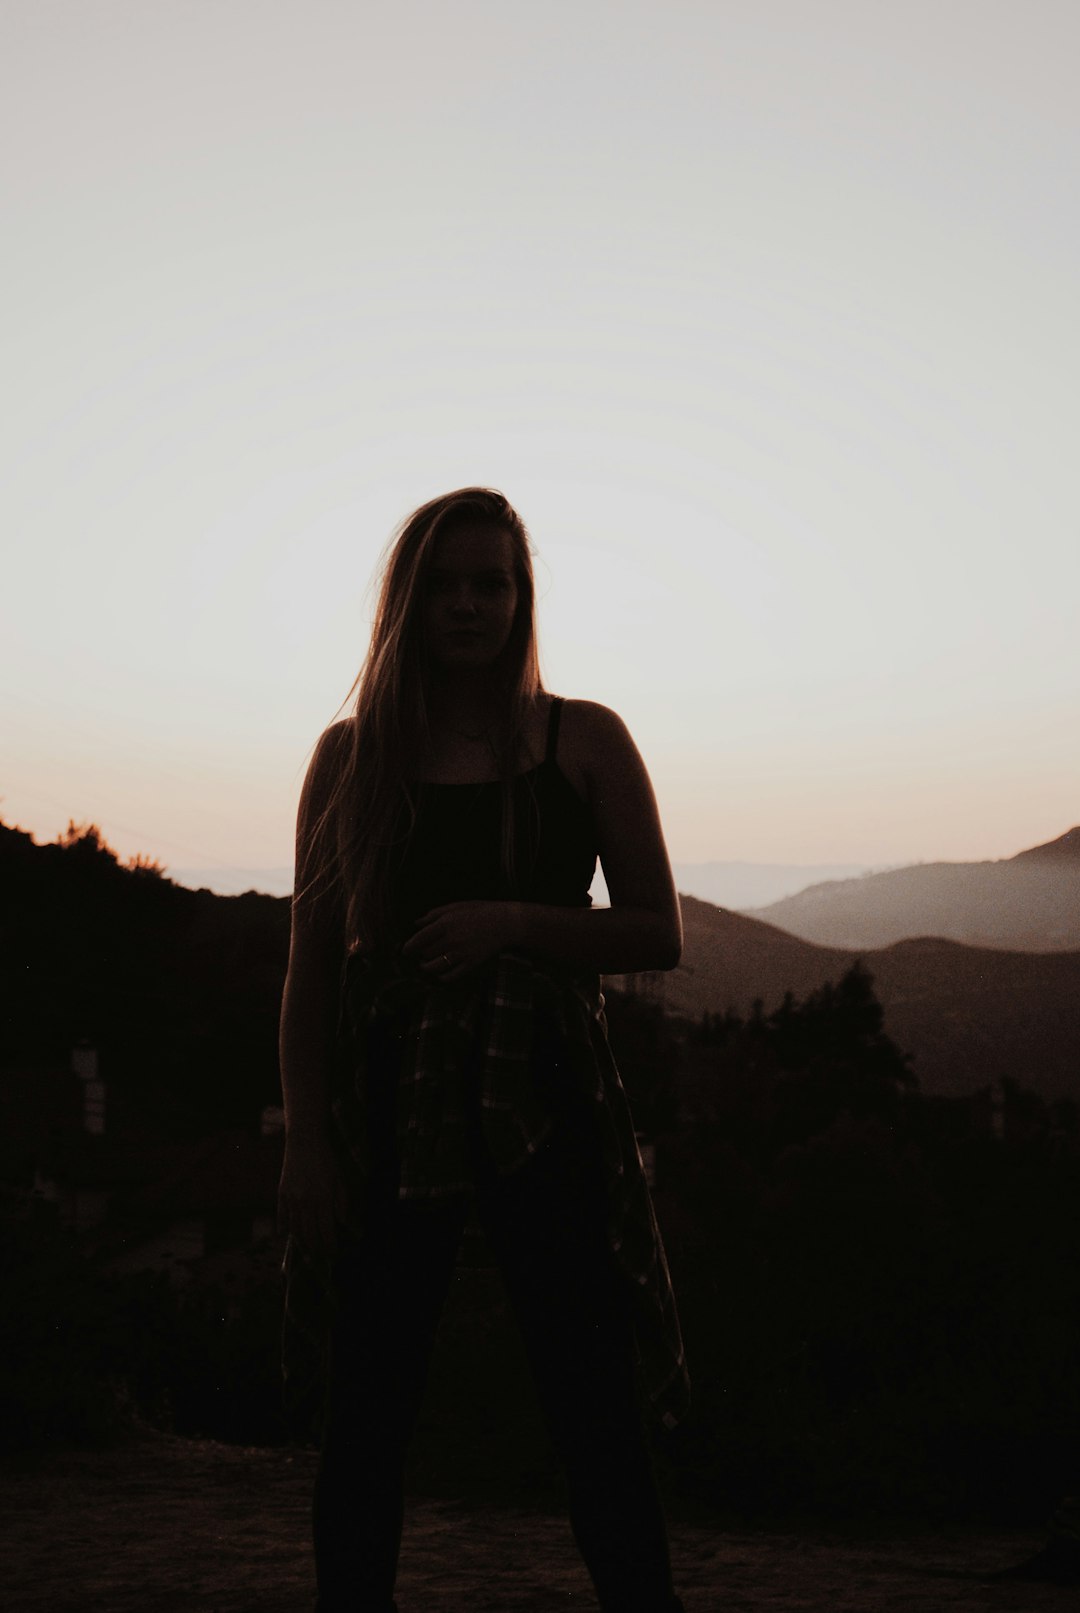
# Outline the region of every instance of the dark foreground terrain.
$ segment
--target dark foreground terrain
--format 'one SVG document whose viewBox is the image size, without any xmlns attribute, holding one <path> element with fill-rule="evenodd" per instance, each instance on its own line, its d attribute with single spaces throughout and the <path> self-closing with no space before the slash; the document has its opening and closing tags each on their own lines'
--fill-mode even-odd
<svg viewBox="0 0 1080 1613">
<path fill-rule="evenodd" d="M 118 1449 L 57 1453 L 26 1471 L 0 1473 L 0 1560 L 4 1563 L 2 1605 L 8 1613 L 284 1613 L 300 1613 L 312 1604 L 307 1522 L 314 1459 L 310 1454 L 245 1448 L 154 1435 Z M 953 1613 L 1002 1608 L 1026 1613 L 1073 1606 L 1077 1591 L 991 1581 L 992 1573 L 1042 1544 L 1036 1533 L 953 1528 L 937 1531 L 896 1526 L 854 1531 L 723 1528 L 674 1519 L 672 1533 L 676 1579 L 689 1613 L 874 1613 L 878 1610 L 941 1609 Z M 414 1499 L 408 1508 L 398 1596 L 401 1613 L 539 1613 L 596 1606 L 564 1520 L 559 1516 L 454 1500 Z"/>
</svg>

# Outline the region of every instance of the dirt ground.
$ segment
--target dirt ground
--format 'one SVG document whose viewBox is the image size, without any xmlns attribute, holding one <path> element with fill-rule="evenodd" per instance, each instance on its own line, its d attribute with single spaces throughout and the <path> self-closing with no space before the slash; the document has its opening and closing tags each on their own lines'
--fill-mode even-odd
<svg viewBox="0 0 1080 1613">
<path fill-rule="evenodd" d="M 301 1613 L 313 1604 L 308 1522 L 314 1459 L 312 1455 L 158 1437 L 113 1450 L 59 1453 L 20 1473 L 0 1473 L 0 1604 L 6 1613 Z M 849 1532 L 728 1530 L 674 1520 L 671 1533 L 676 1582 L 689 1613 L 891 1613 L 909 1609 L 969 1613 L 1008 1609 L 1023 1613 L 1076 1606 L 1076 1590 L 993 1582 L 989 1575 L 1040 1546 L 1038 1534 L 970 1530 Z M 399 1613 L 529 1613 L 596 1608 L 595 1599 L 563 1518 L 465 1501 L 416 1499 L 408 1507 L 398 1590 Z"/>
</svg>

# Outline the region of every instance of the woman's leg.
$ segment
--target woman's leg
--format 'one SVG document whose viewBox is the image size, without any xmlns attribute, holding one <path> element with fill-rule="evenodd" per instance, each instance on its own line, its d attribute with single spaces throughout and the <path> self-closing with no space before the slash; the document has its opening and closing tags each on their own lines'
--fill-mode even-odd
<svg viewBox="0 0 1080 1613">
<path fill-rule="evenodd" d="M 501 1179 L 481 1170 L 480 1207 L 486 1230 L 497 1255 L 522 1332 L 546 1421 L 568 1478 L 571 1526 L 605 1613 L 669 1613 L 679 1605 L 673 1596 L 667 1530 L 642 1424 L 635 1379 L 632 1326 L 626 1289 L 606 1240 L 606 1206 L 599 1153 L 587 1113 L 559 1126 L 551 1143 L 519 1171 Z"/>
<path fill-rule="evenodd" d="M 317 1613 L 390 1613 L 401 1537 L 405 1459 L 423 1389 L 439 1317 L 452 1276 L 465 1216 L 465 1200 L 402 1203 L 383 1195 L 370 1206 L 364 1234 L 358 1239 L 343 1234 L 335 1269 L 336 1313 L 331 1332 L 325 1427 L 314 1497 L 314 1539 L 318 1590 Z"/>
</svg>

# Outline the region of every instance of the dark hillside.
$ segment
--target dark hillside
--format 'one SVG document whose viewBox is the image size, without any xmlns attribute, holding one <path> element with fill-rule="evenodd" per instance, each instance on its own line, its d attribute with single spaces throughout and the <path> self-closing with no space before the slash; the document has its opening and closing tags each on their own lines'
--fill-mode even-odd
<svg viewBox="0 0 1080 1613">
<path fill-rule="evenodd" d="M 123 867 L 94 828 L 70 831 L 58 844 L 36 845 L 28 834 L 0 825 L 0 1000 L 0 1064 L 39 1064 L 65 1057 L 81 1040 L 95 1046 L 108 1073 L 111 1104 L 124 1110 L 130 1122 L 178 1136 L 251 1123 L 262 1105 L 277 1101 L 276 1021 L 288 947 L 289 902 L 253 894 L 229 898 L 183 889 L 146 864 Z"/>
<path fill-rule="evenodd" d="M 745 1014 L 756 997 L 771 1011 L 789 990 L 799 996 L 839 977 L 860 957 L 874 978 L 889 1034 L 911 1055 L 922 1091 L 949 1094 L 975 1091 L 1002 1079 L 1015 1080 L 1048 1098 L 1080 1095 L 1080 952 L 1037 954 L 973 948 L 928 936 L 880 949 L 849 950 L 813 945 L 749 916 L 732 913 L 683 895 L 685 939 L 683 962 L 665 983 L 664 1000 L 669 1011 L 691 1019 L 732 1008 Z"/>
<path fill-rule="evenodd" d="M 686 966 L 664 978 L 668 1015 L 649 976 L 611 1003 L 611 1033 L 655 1172 L 655 1203 L 677 1291 L 695 1393 L 690 1419 L 657 1443 L 665 1482 L 695 1505 L 769 1511 L 934 1508 L 943 1516 L 1044 1515 L 1072 1477 L 1080 1418 L 1074 1362 L 1080 1310 L 1074 1240 L 1080 1209 L 1077 1105 L 1046 1102 L 1014 1081 L 994 1096 L 938 1097 L 893 1019 L 945 1029 L 957 1072 L 984 1088 L 991 1059 L 1032 1042 L 1054 967 L 1062 1007 L 1074 1001 L 1080 958 L 989 955 L 933 940 L 890 949 L 867 960 L 882 989 L 847 956 L 688 899 Z M 279 1408 L 280 1255 L 271 1204 L 281 1136 L 258 1136 L 253 1121 L 278 1092 L 274 1043 L 289 903 L 182 890 L 150 868 L 123 868 L 94 831 L 73 832 L 52 848 L 10 831 L 0 837 L 0 875 L 6 895 L 0 961 L 4 1007 L 1 1099 L 32 1157 L 7 1173 L 0 1202 L 5 1304 L 0 1310 L 0 1418 L 15 1449 L 113 1437 L 133 1407 L 177 1433 L 253 1444 L 299 1436 Z M 461 1496 L 472 1486 L 563 1504 L 507 1297 L 481 1239 L 465 1238 L 409 1467 L 413 1487 Z M 69 1096 L 68 1130 L 80 1125 L 70 1044 L 84 1034 L 99 1048 L 108 1124 L 70 1155 L 44 1145 Z M 175 1140 L 150 1148 L 115 1122 L 117 1095 L 139 1126 Z"/>
</svg>

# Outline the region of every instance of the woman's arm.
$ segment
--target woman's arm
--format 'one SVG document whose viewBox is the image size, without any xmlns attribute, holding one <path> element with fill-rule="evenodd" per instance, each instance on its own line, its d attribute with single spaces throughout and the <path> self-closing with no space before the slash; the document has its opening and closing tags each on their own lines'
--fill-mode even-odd
<svg viewBox="0 0 1080 1613">
<path fill-rule="evenodd" d="M 514 902 L 461 902 L 427 913 L 405 949 L 436 977 L 450 981 L 462 978 L 493 953 L 506 949 L 523 949 L 577 968 L 606 973 L 669 969 L 678 964 L 682 942 L 681 916 L 652 786 L 639 752 L 621 719 L 607 708 L 585 701 L 566 702 L 560 737 L 560 764 L 568 777 L 586 792 L 597 829 L 600 858 L 612 903 L 609 909 L 571 908 Z"/>
<path fill-rule="evenodd" d="M 344 948 L 343 904 L 337 891 L 327 891 L 318 880 L 314 849 L 315 829 L 328 801 L 337 775 L 346 728 L 339 722 L 321 737 L 305 779 L 297 818 L 296 861 L 289 959 L 280 1017 L 279 1054 L 286 1127 L 286 1150 L 279 1192 L 279 1229 L 295 1235 L 311 1251 L 332 1246 L 335 1220 L 344 1212 L 343 1192 L 331 1142 L 328 1083 L 337 1025 L 339 980 Z"/>
</svg>

